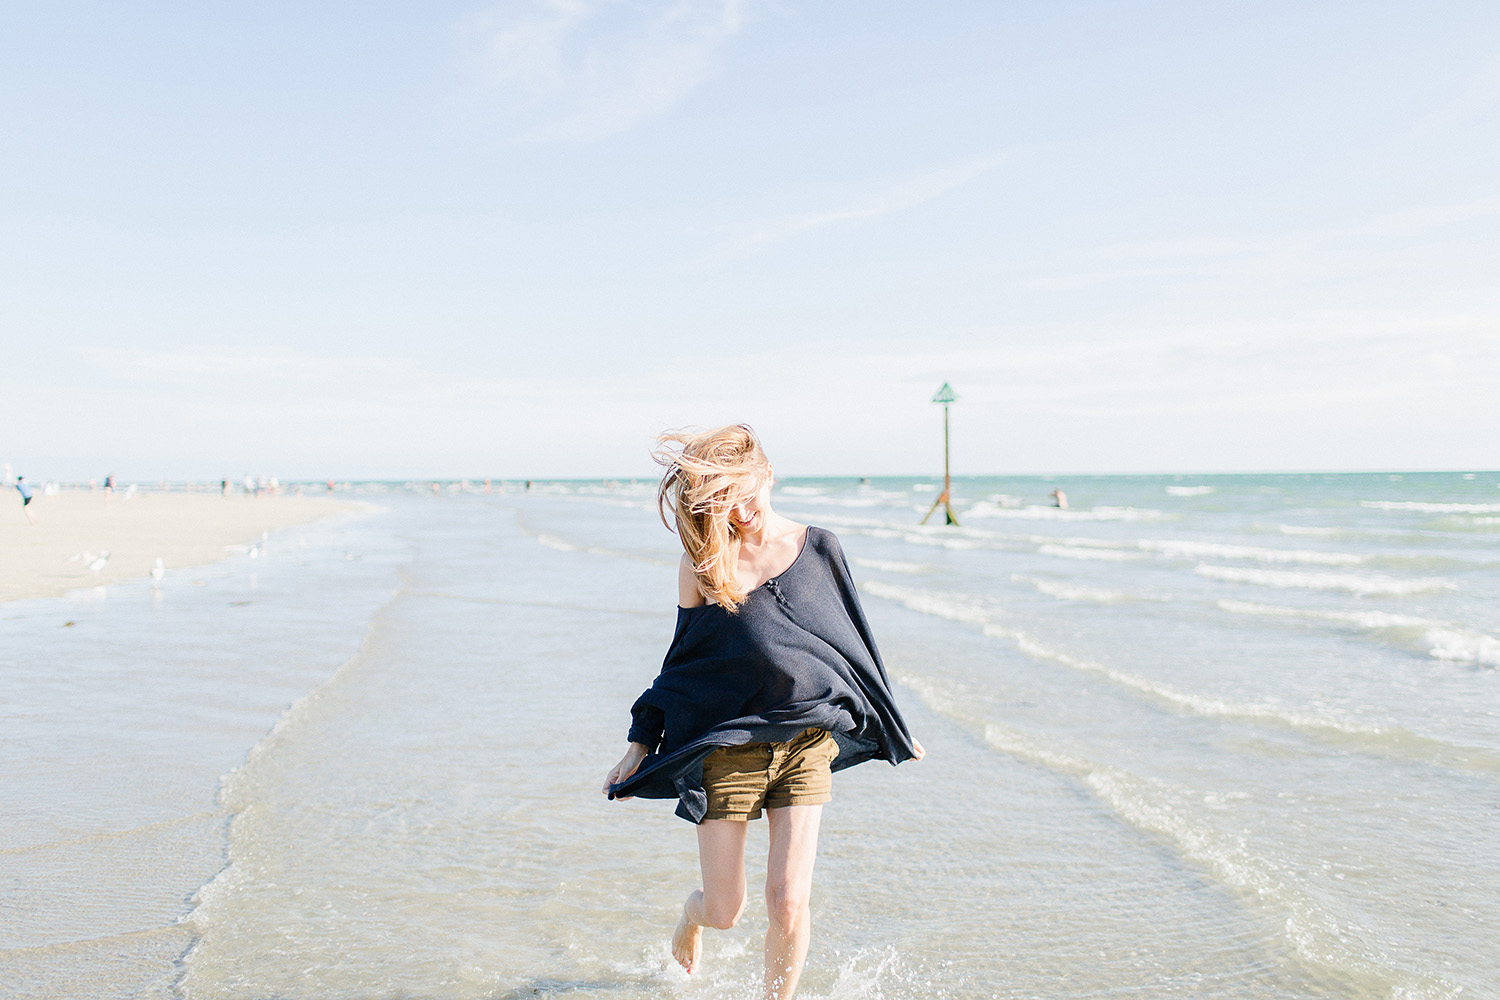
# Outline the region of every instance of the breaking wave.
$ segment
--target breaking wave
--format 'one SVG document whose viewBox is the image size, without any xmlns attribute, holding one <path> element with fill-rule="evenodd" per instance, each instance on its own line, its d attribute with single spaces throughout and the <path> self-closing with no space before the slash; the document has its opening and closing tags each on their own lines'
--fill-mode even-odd
<svg viewBox="0 0 1500 1000">
<path fill-rule="evenodd" d="M 1410 511 L 1447 514 L 1460 513 L 1480 514 L 1500 512 L 1500 503 L 1448 503 L 1413 501 L 1379 501 L 1367 500 L 1360 503 L 1362 507 L 1373 509 L 1396 511 Z"/>
<path fill-rule="evenodd" d="M 1373 575 L 1322 573 L 1230 567 L 1201 564 L 1195 568 L 1196 574 L 1223 581 L 1281 588 L 1295 588 L 1325 590 L 1342 590 L 1360 596 L 1396 596 L 1442 590 L 1455 590 L 1458 586 L 1454 582 L 1441 578 L 1400 579 L 1382 575 Z"/>
<path fill-rule="evenodd" d="M 1099 588 L 1029 577 L 1013 573 L 1010 579 L 1015 582 L 1029 584 L 1042 594 L 1064 600 L 1082 600 L 1106 604 L 1121 603 L 1139 599 L 1133 595 L 1127 593 Z"/>
<path fill-rule="evenodd" d="M 1144 508 L 1102 506 L 1087 510 L 1041 506 L 1009 507 L 990 501 L 981 501 L 969 507 L 964 513 L 964 517 L 999 519 L 1009 518 L 1018 519 L 1072 521 L 1154 521 L 1167 519 L 1169 515 L 1162 511 Z"/>
</svg>

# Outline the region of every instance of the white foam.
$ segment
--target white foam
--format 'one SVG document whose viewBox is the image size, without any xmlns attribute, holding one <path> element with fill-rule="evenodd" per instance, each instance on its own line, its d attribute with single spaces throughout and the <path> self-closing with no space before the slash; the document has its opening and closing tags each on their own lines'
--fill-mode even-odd
<svg viewBox="0 0 1500 1000">
<path fill-rule="evenodd" d="M 1113 549 L 1119 549 L 1130 544 L 1113 541 L 1078 536 L 1062 537 L 1046 535 L 1022 535 L 1013 537 L 1040 545 L 1045 544 Z"/>
<path fill-rule="evenodd" d="M 1135 599 L 1133 595 L 1121 592 L 1028 577 L 1018 574 L 1014 574 L 1009 578 L 1013 581 L 1029 584 L 1042 594 L 1064 600 L 1083 600 L 1108 604 L 1125 602 Z"/>
<path fill-rule="evenodd" d="M 582 547 L 574 545 L 556 536 L 545 534 L 538 534 L 536 537 L 538 542 L 545 547 L 564 552 L 574 552 L 583 551 Z"/>
<path fill-rule="evenodd" d="M 1328 537 L 1343 534 L 1342 529 L 1330 527 L 1310 526 L 1299 526 L 1282 524 L 1278 526 L 1280 531 L 1286 535 Z"/>
<path fill-rule="evenodd" d="M 805 497 L 818 496 L 823 495 L 829 492 L 827 488 L 821 487 L 791 486 L 779 486 L 778 492 L 788 496 Z"/>
<path fill-rule="evenodd" d="M 1431 645 L 1429 655 L 1436 659 L 1500 667 L 1500 639 L 1485 634 L 1450 628 L 1435 628 L 1425 633 L 1424 640 Z"/>
<path fill-rule="evenodd" d="M 1199 558 L 1204 557 L 1265 562 L 1275 564 L 1298 563 L 1318 565 L 1343 566 L 1357 565 L 1366 561 L 1367 557 L 1348 553 L 1307 550 L 1291 550 L 1186 540 L 1160 540 L 1142 539 L 1136 543 L 1139 548 L 1169 557 Z"/>
<path fill-rule="evenodd" d="M 980 541 L 960 535 L 941 535 L 924 533 L 917 529 L 867 528 L 862 533 L 872 537 L 899 540 L 914 544 L 927 545 L 961 551 L 975 549 L 983 547 Z"/>
<path fill-rule="evenodd" d="M 942 595 L 914 588 L 885 583 L 881 581 L 870 581 L 860 586 L 864 592 L 898 602 L 913 610 L 952 620 L 983 626 L 989 622 L 991 617 L 987 610 L 975 600 L 964 595 Z"/>
<path fill-rule="evenodd" d="M 1199 796 L 1185 788 L 1085 758 L 1010 728 L 991 724 L 984 727 L 984 740 L 996 750 L 1074 777 L 1125 821 L 1143 831 L 1168 839 L 1182 856 L 1209 869 L 1220 882 L 1278 907 L 1285 915 L 1284 932 L 1304 961 L 1379 984 L 1380 993 L 1392 996 L 1406 995 L 1394 985 L 1399 978 L 1384 962 L 1384 953 L 1357 948 L 1356 939 L 1340 932 L 1338 922 L 1315 896 L 1303 890 L 1295 872 L 1282 870 L 1276 858 L 1261 855 L 1238 831 L 1218 827 L 1193 806 Z"/>
<path fill-rule="evenodd" d="M 1215 487 L 1211 486 L 1166 486 L 1165 491 L 1169 496 L 1185 497 L 1211 494 L 1215 492 Z"/>
<path fill-rule="evenodd" d="M 1095 547 L 1087 547 L 1044 544 L 1037 549 L 1040 554 L 1063 558 L 1087 560 L 1121 562 L 1145 558 L 1142 553 Z"/>
<path fill-rule="evenodd" d="M 815 492 L 789 495 L 786 499 L 789 504 L 827 506 L 846 508 L 867 508 L 890 505 L 890 501 L 880 496 L 830 496 Z M 783 488 L 780 492 L 790 494 L 793 488 Z"/>
<path fill-rule="evenodd" d="M 1493 524 L 1500 524 L 1500 517 L 1477 517 L 1473 518 L 1473 523 L 1486 525 Z"/>
<path fill-rule="evenodd" d="M 852 561 L 859 566 L 886 572 L 917 574 L 924 572 L 927 568 L 924 564 L 900 561 L 854 558 Z"/>
<path fill-rule="evenodd" d="M 1200 563 L 1194 570 L 1197 574 L 1219 580 L 1280 588 L 1295 588 L 1329 590 L 1343 590 L 1360 596 L 1381 595 L 1403 595 L 1433 591 L 1458 589 L 1456 583 L 1442 578 L 1430 578 L 1400 579 L 1382 575 L 1319 573 L 1219 566 Z"/>
<path fill-rule="evenodd" d="M 1010 507 L 990 501 L 980 501 L 969 507 L 963 514 L 968 518 L 1004 518 L 1070 521 L 1149 521 L 1166 519 L 1168 515 L 1161 511 L 1143 508 L 1102 506 L 1087 510 L 1041 506 Z"/>
<path fill-rule="evenodd" d="M 1447 624 L 1425 618 L 1380 611 L 1342 611 L 1303 609 L 1228 600 L 1219 600 L 1216 605 L 1222 610 L 1233 613 L 1327 621 L 1353 625 L 1369 629 L 1415 628 L 1428 628 Z"/>
<path fill-rule="evenodd" d="M 997 622 L 988 610 L 972 598 L 962 595 L 941 595 L 915 588 L 872 582 L 863 587 L 868 593 L 896 601 L 913 610 L 981 627 L 985 636 L 1010 640 L 1026 655 L 1060 664 L 1080 672 L 1103 677 L 1120 687 L 1187 714 L 1274 724 L 1311 731 L 1349 736 L 1381 736 L 1383 729 L 1289 709 L 1273 704 L 1247 704 L 1181 691 L 1141 676 L 1077 657 L 1044 644 L 1028 634 Z"/>
<path fill-rule="evenodd" d="M 1360 503 L 1365 508 L 1395 511 L 1399 510 L 1432 513 L 1470 513 L 1475 514 L 1500 512 L 1500 503 L 1485 504 L 1481 503 L 1447 503 L 1412 501 L 1367 501 Z"/>
</svg>

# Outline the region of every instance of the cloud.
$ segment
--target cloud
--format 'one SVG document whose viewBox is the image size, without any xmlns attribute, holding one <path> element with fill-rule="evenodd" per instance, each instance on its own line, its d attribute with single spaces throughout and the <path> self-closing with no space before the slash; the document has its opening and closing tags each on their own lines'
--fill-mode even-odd
<svg viewBox="0 0 1500 1000">
<path fill-rule="evenodd" d="M 1500 107 L 1500 52 L 1496 52 L 1481 68 L 1468 76 L 1462 86 L 1448 100 L 1421 119 L 1408 134 L 1407 138 L 1414 141 L 1430 138 L 1432 134 L 1456 128 L 1490 116 Z"/>
<path fill-rule="evenodd" d="M 622 0 L 531 0 L 469 19 L 462 27 L 480 78 L 505 99 L 520 122 L 522 141 L 540 143 L 588 143 L 617 135 L 671 109 L 714 74 L 721 49 L 744 28 L 747 0 L 683 0 L 636 3 Z"/>
<path fill-rule="evenodd" d="M 1013 159 L 1015 154 L 1010 151 L 984 155 L 929 169 L 917 175 L 886 182 L 873 190 L 849 196 L 842 204 L 764 220 L 737 227 L 740 233 L 714 255 L 717 260 L 730 259 L 760 250 L 788 239 L 831 227 L 875 220 L 912 209 L 935 200 L 980 178 Z"/>
</svg>

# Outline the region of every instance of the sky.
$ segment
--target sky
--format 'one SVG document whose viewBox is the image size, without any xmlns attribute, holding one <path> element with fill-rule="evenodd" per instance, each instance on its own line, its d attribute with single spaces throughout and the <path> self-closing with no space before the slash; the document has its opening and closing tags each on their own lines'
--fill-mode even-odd
<svg viewBox="0 0 1500 1000">
<path fill-rule="evenodd" d="M 32 480 L 155 479 L 650 476 L 652 436 L 668 428 L 750 422 L 784 476 L 940 473 L 942 409 L 929 400 L 951 382 L 954 474 L 1467 469 L 1500 468 L 1500 6 L 1484 2 L 889 2 L 885 0 L 521 0 L 501 3 L 80 3 L 9 4 L 0 19 L 0 458 Z"/>
</svg>

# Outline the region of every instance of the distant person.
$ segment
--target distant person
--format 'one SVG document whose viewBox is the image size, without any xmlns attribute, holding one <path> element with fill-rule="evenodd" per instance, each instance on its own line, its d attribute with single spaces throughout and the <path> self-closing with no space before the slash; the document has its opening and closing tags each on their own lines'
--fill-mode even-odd
<svg viewBox="0 0 1500 1000">
<path fill-rule="evenodd" d="M 222 496 L 227 496 L 229 493 L 230 487 L 227 479 L 221 479 L 220 489 Z"/>
<path fill-rule="evenodd" d="M 326 484 L 326 492 L 331 495 L 335 492 L 335 483 L 333 479 L 329 479 Z"/>
<path fill-rule="evenodd" d="M 663 521 L 674 520 L 684 551 L 678 573 L 677 630 L 657 679 L 632 707 L 627 751 L 605 778 L 603 791 L 611 798 L 677 798 L 677 815 L 696 824 L 702 882 L 687 898 L 671 942 L 673 956 L 690 974 L 698 968 L 703 927 L 728 928 L 737 924 L 746 903 L 745 849 L 749 822 L 766 813 L 770 838 L 765 893 L 768 912 L 763 998 L 789 1000 L 795 992 L 809 944 L 811 886 L 822 807 L 831 797 L 831 772 L 875 758 L 895 764 L 924 756 L 895 703 L 838 540 L 830 531 L 792 521 L 771 509 L 772 468 L 750 428 L 737 424 L 704 433 L 665 433 L 656 459 L 667 468 L 657 493 Z"/>
<path fill-rule="evenodd" d="M 32 501 L 32 493 L 29 487 L 25 482 L 23 476 L 17 476 L 15 486 L 22 499 L 24 513 L 25 513 L 29 523 L 34 525 L 36 522 L 33 512 L 29 511 L 29 506 Z"/>
<path fill-rule="evenodd" d="M 1061 489 L 1054 489 L 1050 494 L 1053 500 L 1053 506 L 1061 509 L 1065 509 L 1069 507 L 1067 496 Z"/>
<path fill-rule="evenodd" d="M 114 486 L 114 478 L 112 473 L 107 475 L 104 480 L 103 490 L 106 498 L 106 506 L 111 505 Z"/>
</svg>

